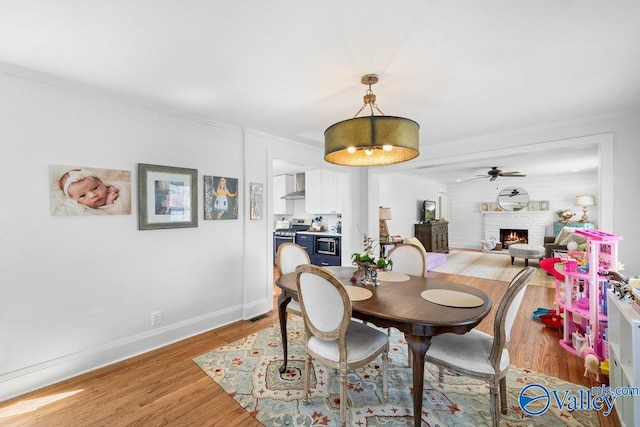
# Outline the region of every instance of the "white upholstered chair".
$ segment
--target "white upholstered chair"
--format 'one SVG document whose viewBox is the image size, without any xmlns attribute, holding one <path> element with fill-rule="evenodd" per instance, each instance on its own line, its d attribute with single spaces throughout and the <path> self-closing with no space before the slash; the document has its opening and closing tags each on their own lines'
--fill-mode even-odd
<svg viewBox="0 0 640 427">
<path fill-rule="evenodd" d="M 383 378 L 383 397 L 386 402 L 388 395 L 388 382 L 387 373 L 389 340 L 387 336 L 378 330 L 356 321 L 351 320 L 352 310 L 351 302 L 345 289 L 335 275 L 320 267 L 308 264 L 297 267 L 297 288 L 299 301 L 302 309 L 305 328 L 306 351 L 304 381 L 305 396 L 304 403 L 308 398 L 310 371 L 312 367 L 312 358 L 326 366 L 339 370 L 340 380 L 340 425 L 345 427 L 346 419 L 347 391 L 347 370 L 365 366 L 380 355 L 382 356 Z"/>
<path fill-rule="evenodd" d="M 310 258 L 305 248 L 292 242 L 287 242 L 280 245 L 278 248 L 276 256 L 276 261 L 278 272 L 280 276 L 286 274 L 295 272 L 297 266 L 304 264 L 310 264 Z M 300 317 L 302 314 L 299 302 L 292 299 L 287 306 L 287 311 Z"/>
<path fill-rule="evenodd" d="M 460 374 L 489 382 L 492 425 L 499 426 L 500 412 L 507 414 L 506 377 L 510 363 L 509 354 L 506 346 L 509 341 L 511 329 L 518 311 L 527 285 L 536 270 L 534 267 L 526 267 L 514 276 L 507 289 L 496 311 L 494 323 L 494 335 L 492 336 L 476 329 L 462 335 L 450 333 L 439 335 L 432 338 L 431 344 L 425 356 L 426 361 L 438 366 L 440 385 L 444 378 L 444 369 L 449 369 Z M 500 411 L 497 404 L 498 391 L 500 392 Z"/>
<path fill-rule="evenodd" d="M 423 249 L 411 243 L 403 243 L 395 246 L 389 253 L 387 258 L 393 261 L 392 270 L 399 273 L 402 273 L 414 276 L 421 276 L 426 277 L 427 273 L 426 264 L 426 255 Z M 408 351 L 407 358 L 408 364 L 411 365 L 412 361 L 412 355 L 411 351 Z"/>
<path fill-rule="evenodd" d="M 419 247 L 409 243 L 401 243 L 403 244 L 396 245 L 388 254 L 387 258 L 393 261 L 392 271 L 402 273 L 415 276 L 426 276 L 426 257 L 424 251 Z"/>
</svg>

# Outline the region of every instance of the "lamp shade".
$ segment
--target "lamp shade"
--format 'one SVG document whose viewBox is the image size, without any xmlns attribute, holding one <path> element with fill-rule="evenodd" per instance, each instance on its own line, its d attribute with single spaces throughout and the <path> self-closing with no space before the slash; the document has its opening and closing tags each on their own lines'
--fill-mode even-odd
<svg viewBox="0 0 640 427">
<path fill-rule="evenodd" d="M 382 220 L 391 220 L 392 218 L 391 212 L 391 208 L 381 206 L 380 208 L 379 206 L 379 219 Z"/>
<path fill-rule="evenodd" d="M 325 160 L 331 163 L 349 166 L 372 166 L 392 164 L 403 162 L 413 159 L 419 155 L 419 126 L 415 121 L 401 117 L 389 116 L 367 116 L 345 120 L 334 124 L 325 131 Z"/>
<path fill-rule="evenodd" d="M 577 206 L 592 206 L 596 204 L 594 195 L 588 195 L 586 196 L 576 196 L 574 201 L 574 205 Z"/>
</svg>

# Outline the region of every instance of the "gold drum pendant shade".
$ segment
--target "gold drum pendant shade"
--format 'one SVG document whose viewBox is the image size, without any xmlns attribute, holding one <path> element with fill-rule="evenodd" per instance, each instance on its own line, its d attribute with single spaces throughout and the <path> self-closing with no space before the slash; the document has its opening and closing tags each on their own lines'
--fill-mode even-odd
<svg viewBox="0 0 640 427">
<path fill-rule="evenodd" d="M 374 108 L 382 114 L 380 110 L 375 103 L 376 98 L 371 89 L 371 84 L 375 84 L 379 80 L 375 74 L 369 74 L 362 77 L 361 83 L 369 85 L 369 89 L 364 97 L 364 104 L 356 116 L 367 106 L 371 111 L 371 115 L 364 117 L 356 117 L 333 124 L 325 132 L 325 161 L 335 164 L 349 166 L 375 166 L 392 164 L 404 162 L 416 158 L 419 154 L 419 125 L 415 121 L 401 117 L 380 115 L 376 117 L 373 113 Z"/>
<path fill-rule="evenodd" d="M 325 132 L 325 160 L 331 163 L 342 165 L 361 166 L 383 165 L 403 162 L 416 158 L 419 154 L 418 142 L 419 126 L 415 121 L 405 118 L 390 116 L 369 116 L 346 120 L 330 126 Z M 352 154 L 348 150 L 350 146 L 357 149 Z M 391 146 L 391 151 L 386 151 L 382 146 Z M 372 153 L 368 154 L 366 149 L 372 149 Z"/>
</svg>

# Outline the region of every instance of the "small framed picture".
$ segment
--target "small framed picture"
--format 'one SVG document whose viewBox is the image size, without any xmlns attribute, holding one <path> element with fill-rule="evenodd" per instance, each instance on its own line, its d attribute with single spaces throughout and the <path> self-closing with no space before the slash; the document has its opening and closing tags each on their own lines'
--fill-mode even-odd
<svg viewBox="0 0 640 427">
<path fill-rule="evenodd" d="M 204 220 L 221 220 L 238 219 L 238 179 L 219 176 L 204 176 Z"/>
<path fill-rule="evenodd" d="M 528 204 L 528 210 L 533 211 L 539 211 L 540 209 L 540 202 L 538 201 L 530 201 Z"/>
<path fill-rule="evenodd" d="M 139 230 L 197 227 L 197 170 L 184 168 L 145 164 L 138 164 L 138 200 Z"/>
<path fill-rule="evenodd" d="M 489 204 L 487 203 L 482 203 L 481 202 L 480 207 L 481 212 L 488 212 L 489 208 Z"/>
<path fill-rule="evenodd" d="M 488 203 L 488 210 L 489 212 L 493 212 L 498 211 L 498 203 Z"/>
<path fill-rule="evenodd" d="M 251 182 L 250 185 L 250 220 L 261 220 L 263 217 L 263 183 L 255 183 Z"/>
<path fill-rule="evenodd" d="M 539 204 L 539 209 L 542 211 L 548 211 L 549 209 L 549 202 L 547 201 L 540 201 Z"/>
</svg>

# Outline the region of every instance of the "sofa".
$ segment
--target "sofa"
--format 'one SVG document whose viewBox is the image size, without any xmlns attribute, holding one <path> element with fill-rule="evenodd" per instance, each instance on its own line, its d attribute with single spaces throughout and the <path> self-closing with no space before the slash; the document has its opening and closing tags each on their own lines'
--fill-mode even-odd
<svg viewBox="0 0 640 427">
<path fill-rule="evenodd" d="M 545 249 L 545 258 L 552 258 L 554 255 L 554 251 L 567 251 L 569 243 L 574 242 L 578 245 L 579 249 L 583 245 L 586 247 L 587 240 L 585 236 L 575 233 L 576 228 L 570 227 L 563 227 L 563 229 L 559 232 L 557 236 L 544 236 L 543 241 Z"/>
</svg>

